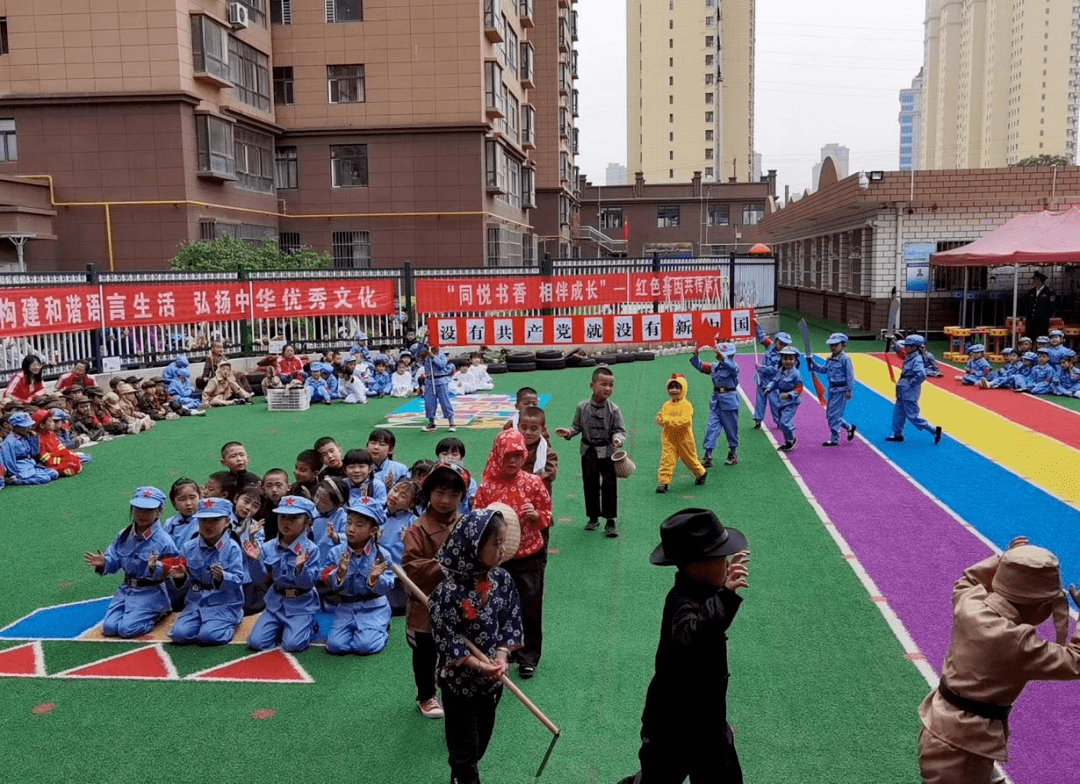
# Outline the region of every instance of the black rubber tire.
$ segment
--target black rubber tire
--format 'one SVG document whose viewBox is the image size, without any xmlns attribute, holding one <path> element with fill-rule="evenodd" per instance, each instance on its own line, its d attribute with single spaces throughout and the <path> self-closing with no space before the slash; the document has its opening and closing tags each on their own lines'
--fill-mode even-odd
<svg viewBox="0 0 1080 784">
<path fill-rule="evenodd" d="M 616 359 L 617 363 L 627 363 L 635 361 L 635 355 L 632 353 L 620 353 L 616 355 Z"/>
<path fill-rule="evenodd" d="M 635 352 L 634 357 L 636 361 L 651 361 L 655 359 L 655 353 L 647 351 L 638 351 L 640 352 Z"/>
<path fill-rule="evenodd" d="M 470 358 L 465 355 L 460 355 L 451 358 L 450 361 L 453 364 L 458 368 L 464 368 L 469 366 L 471 362 Z"/>
<path fill-rule="evenodd" d="M 504 363 L 489 363 L 487 366 L 487 371 L 490 375 L 499 374 L 503 374 L 508 372 L 508 366 Z"/>
<path fill-rule="evenodd" d="M 578 363 L 577 367 L 586 368 L 591 368 L 596 367 L 597 363 L 596 359 L 590 357 L 586 359 L 582 360 Z"/>
<path fill-rule="evenodd" d="M 597 364 L 604 364 L 611 365 L 617 363 L 617 355 L 611 354 L 599 353 L 592 356 L 596 363 Z"/>
<path fill-rule="evenodd" d="M 537 368 L 537 364 L 534 360 L 527 362 L 508 362 L 507 367 L 510 372 L 526 372 L 535 371 Z"/>
<path fill-rule="evenodd" d="M 538 357 L 535 364 L 538 369 L 547 370 L 551 370 L 564 369 L 566 366 L 566 361 L 561 355 L 557 358 L 544 358 Z"/>
<path fill-rule="evenodd" d="M 510 363 L 533 362 L 536 358 L 535 352 L 527 351 L 516 351 L 514 352 L 510 352 L 506 357 L 507 362 Z"/>
<path fill-rule="evenodd" d="M 544 360 L 563 359 L 563 352 L 556 350 L 543 350 L 535 353 L 536 360 Z"/>
</svg>

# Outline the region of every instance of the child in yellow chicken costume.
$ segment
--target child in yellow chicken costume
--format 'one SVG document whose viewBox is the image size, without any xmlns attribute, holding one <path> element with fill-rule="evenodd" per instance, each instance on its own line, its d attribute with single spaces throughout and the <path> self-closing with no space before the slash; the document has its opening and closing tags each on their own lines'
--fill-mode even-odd
<svg viewBox="0 0 1080 784">
<path fill-rule="evenodd" d="M 707 476 L 707 471 L 698 458 L 693 430 L 693 406 L 686 398 L 687 382 L 684 374 L 674 373 L 668 381 L 666 388 L 669 399 L 656 415 L 655 423 L 663 428 L 661 439 L 662 450 L 658 473 L 657 493 L 665 493 L 669 488 L 676 463 L 680 459 L 695 474 L 697 485 L 703 485 Z"/>
</svg>

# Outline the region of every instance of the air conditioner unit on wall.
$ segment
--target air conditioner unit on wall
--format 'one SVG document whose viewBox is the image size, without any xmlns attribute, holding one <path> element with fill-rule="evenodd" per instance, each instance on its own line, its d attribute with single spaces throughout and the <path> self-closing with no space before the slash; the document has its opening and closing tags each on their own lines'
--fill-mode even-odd
<svg viewBox="0 0 1080 784">
<path fill-rule="evenodd" d="M 249 24 L 248 8 L 239 2 L 230 2 L 228 8 L 229 22 L 235 28 L 247 28 Z"/>
</svg>

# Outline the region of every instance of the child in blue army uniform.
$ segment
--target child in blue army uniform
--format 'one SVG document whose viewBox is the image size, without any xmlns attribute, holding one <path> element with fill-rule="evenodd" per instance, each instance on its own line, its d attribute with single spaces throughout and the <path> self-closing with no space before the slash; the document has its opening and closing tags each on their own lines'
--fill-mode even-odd
<svg viewBox="0 0 1080 784">
<path fill-rule="evenodd" d="M 797 441 L 795 433 L 794 417 L 801 400 L 803 389 L 802 380 L 798 368 L 798 359 L 800 352 L 794 346 L 788 345 L 778 352 L 781 362 L 777 375 L 766 386 L 764 390 L 768 398 L 775 425 L 779 428 L 785 440 L 778 450 L 788 452 L 795 448 Z"/>
<path fill-rule="evenodd" d="M 497 510 L 483 509 L 463 515 L 434 557 L 445 576 L 429 597 L 430 625 L 437 653 L 437 674 L 442 691 L 445 714 L 445 734 L 452 782 L 456 784 L 480 784 L 478 764 L 485 752 L 493 732 L 496 709 L 502 690 L 500 679 L 506 673 L 508 652 L 523 645 L 520 602 L 513 580 L 499 565 L 509 553 L 504 553 L 507 537 L 507 522 Z M 464 639 L 474 643 L 487 658 L 485 662 L 472 655 Z"/>
<path fill-rule="evenodd" d="M 437 403 L 449 424 L 448 431 L 453 433 L 456 429 L 454 422 L 454 412 L 448 389 L 450 379 L 455 369 L 440 349 L 433 346 L 421 345 L 417 357 L 422 362 L 425 379 L 423 391 L 425 414 L 429 423 L 421 430 L 432 433 L 436 428 L 435 419 Z"/>
<path fill-rule="evenodd" d="M 993 371 L 990 375 L 979 380 L 979 386 L 984 389 L 1011 388 L 1013 381 L 1021 366 L 1019 355 L 1017 351 L 1010 347 L 1006 347 L 1002 352 L 1005 362 L 1003 366 Z"/>
<path fill-rule="evenodd" d="M 770 395 L 764 390 L 778 373 L 780 366 L 780 350 L 793 344 L 790 334 L 783 332 L 778 332 L 771 338 L 765 335 L 759 324 L 755 324 L 757 341 L 767 348 L 759 365 L 758 363 L 756 378 L 757 392 L 753 416 L 755 430 L 760 428 L 765 415 L 766 405 Z M 774 410 L 774 418 L 777 416 Z"/>
<path fill-rule="evenodd" d="M 349 484 L 349 497 L 369 496 L 384 504 L 388 493 L 385 484 L 374 477 L 374 468 L 372 456 L 364 449 L 351 449 L 345 454 L 343 462 L 345 475 Z"/>
<path fill-rule="evenodd" d="M 177 512 L 165 520 L 163 524 L 166 531 L 177 545 L 181 547 L 198 532 L 198 522 L 195 514 L 199 510 L 200 492 L 199 485 L 191 478 L 182 477 L 174 482 L 169 491 L 169 501 Z"/>
<path fill-rule="evenodd" d="M 708 468 L 713 466 L 712 454 L 719 437 L 720 430 L 723 429 L 729 448 L 725 465 L 734 465 L 738 463 L 737 451 L 739 443 L 738 429 L 739 396 L 737 392 L 739 369 L 733 358 L 736 352 L 735 345 L 719 341 L 719 333 L 716 337 L 716 363 L 703 363 L 698 356 L 699 351 L 696 346 L 689 363 L 695 368 L 710 376 L 713 387 L 705 436 L 703 467 Z"/>
<path fill-rule="evenodd" d="M 1018 382 L 1015 391 L 1039 395 L 1045 395 L 1050 393 L 1052 386 L 1057 380 L 1057 374 L 1050 362 L 1050 352 L 1048 347 L 1040 347 L 1036 353 L 1036 364 L 1032 367 L 1028 376 L 1024 378 L 1022 383 Z"/>
<path fill-rule="evenodd" d="M 904 442 L 903 430 L 909 420 L 919 430 L 934 433 L 934 444 L 940 443 L 942 428 L 933 426 L 920 416 L 919 401 L 921 387 L 927 376 L 921 353 L 925 350 L 925 338 L 920 335 L 908 335 L 901 346 L 896 347 L 897 354 L 903 359 L 903 367 L 896 388 L 896 395 L 892 423 L 892 434 L 884 440 L 892 442 Z"/>
<path fill-rule="evenodd" d="M 743 600 L 736 591 L 747 587 L 749 553 L 745 536 L 739 530 L 724 527 L 711 510 L 687 508 L 667 518 L 660 526 L 661 543 L 650 556 L 651 564 L 679 568 L 665 602 L 653 677 L 648 689 L 641 721 L 640 771 L 619 784 L 676 784 L 684 781 L 732 784 L 742 784 L 743 778 L 727 716 L 728 661 L 726 636 Z"/>
<path fill-rule="evenodd" d="M 11 485 L 28 485 L 45 484 L 60 477 L 58 472 L 39 463 L 38 456 L 40 449 L 39 440 L 33 430 L 34 421 L 30 415 L 21 411 L 9 415 L 8 420 L 11 430 L 0 445 L 0 461 L 6 473 L 6 482 Z"/>
<path fill-rule="evenodd" d="M 319 482 L 313 501 L 316 511 L 316 515 L 312 522 L 311 536 L 319 550 L 318 557 L 319 562 L 324 564 L 332 548 L 339 544 L 346 527 L 346 507 L 349 503 L 351 494 L 347 479 L 339 477 L 326 477 Z"/>
<path fill-rule="evenodd" d="M 409 478 L 409 468 L 402 463 L 393 459 L 394 451 L 396 447 L 396 437 L 391 430 L 384 428 L 376 428 L 370 433 L 366 448 L 372 460 L 373 474 L 377 481 L 382 481 L 387 490 L 400 480 Z"/>
<path fill-rule="evenodd" d="M 1059 358 L 1059 369 L 1057 381 L 1052 385 L 1052 393 L 1059 396 L 1080 397 L 1080 373 L 1074 365 L 1076 353 L 1071 349 L 1066 349 Z"/>
<path fill-rule="evenodd" d="M 326 644 L 327 653 L 369 655 L 383 651 L 388 640 L 391 609 L 387 597 L 396 580 L 389 566 L 389 554 L 377 544 L 379 528 L 383 520 L 383 508 L 371 497 L 358 497 L 349 502 L 344 541 L 331 550 L 321 577 L 323 583 L 336 593 L 337 606 Z"/>
<path fill-rule="evenodd" d="M 396 482 L 389 492 L 384 506 L 385 518 L 379 533 L 379 544 L 385 549 L 394 565 L 401 566 L 405 542 L 405 533 L 418 517 L 416 509 L 422 498 L 421 486 L 410 478 Z M 388 597 L 393 615 L 404 615 L 407 604 L 407 596 L 401 582 L 396 582 Z"/>
<path fill-rule="evenodd" d="M 1038 355 L 1033 351 L 1027 351 L 1022 354 L 1018 369 L 1014 375 L 1008 388 L 1018 391 L 1020 391 L 1025 387 L 1029 380 L 1032 372 L 1038 359 Z"/>
<path fill-rule="evenodd" d="M 85 552 L 83 560 L 99 574 L 106 575 L 122 570 L 125 576 L 107 608 L 102 629 L 103 635 L 133 638 L 148 633 L 163 615 L 171 610 L 170 598 L 164 583 L 167 569 L 161 560 L 175 558 L 179 551 L 159 521 L 165 501 L 165 494 L 156 487 L 142 486 L 136 489 L 130 502 L 132 523 L 120 532 L 105 552 Z"/>
<path fill-rule="evenodd" d="M 965 385 L 978 385 L 984 379 L 990 376 L 994 370 L 985 357 L 985 346 L 981 344 L 973 344 L 967 350 L 969 357 L 964 369 L 965 374 L 957 379 Z"/>
<path fill-rule="evenodd" d="M 201 501 L 195 516 L 198 521 L 198 535 L 181 545 L 180 552 L 186 563 L 173 566 L 167 574 L 180 588 L 187 588 L 187 600 L 169 635 L 173 642 L 179 644 L 222 645 L 230 642 L 243 616 L 244 598 L 242 585 L 247 577 L 245 560 L 239 540 L 229 529 L 234 506 L 226 499 L 207 498 Z"/>
<path fill-rule="evenodd" d="M 310 643 L 316 616 L 320 606 L 318 593 L 314 590 L 319 574 L 318 550 L 314 542 L 304 534 L 316 514 L 314 504 L 306 498 L 291 495 L 282 498 L 281 503 L 274 511 L 278 516 L 278 536 L 259 547 L 251 540 L 244 543 L 244 551 L 248 558 L 259 563 L 270 587 L 266 595 L 266 608 L 250 632 L 248 646 L 254 650 L 267 650 L 279 644 L 286 652 L 304 651 Z"/>
<path fill-rule="evenodd" d="M 265 541 L 266 533 L 266 520 L 254 520 L 255 515 L 261 513 L 265 498 L 259 486 L 249 486 L 238 492 L 234 506 L 234 512 L 229 529 L 230 533 L 239 542 L 242 551 L 245 542 L 251 540 L 260 548 Z M 267 588 L 264 581 L 265 576 L 259 564 L 245 557 L 243 559 L 245 574 L 242 584 L 243 598 L 243 615 L 250 615 L 263 610 L 265 606 L 265 595 Z M 271 473 L 271 482 L 286 486 L 283 479 Z M 278 489 L 277 484 L 270 484 L 274 492 Z M 276 533 L 276 519 L 273 526 Z M 272 506 L 278 506 L 275 501 Z"/>
<path fill-rule="evenodd" d="M 310 403 L 319 403 L 330 404 L 332 395 L 327 376 L 331 374 L 327 373 L 328 366 L 324 363 L 319 362 L 310 364 L 310 374 L 304 383 L 309 393 Z"/>
<path fill-rule="evenodd" d="M 828 426 L 830 430 L 830 439 L 821 446 L 830 447 L 839 445 L 839 434 L 842 429 L 847 433 L 847 440 L 851 442 L 856 432 L 856 426 L 848 423 L 843 419 L 847 402 L 851 398 L 855 379 L 852 363 L 845 351 L 848 338 L 844 333 L 833 333 L 825 340 L 831 351 L 829 357 L 822 363 L 812 355 L 806 356 L 810 371 L 826 375 L 828 383 L 826 413 Z"/>
<path fill-rule="evenodd" d="M 929 350 L 924 348 L 923 355 L 922 356 L 927 377 L 933 377 L 937 378 L 944 377 L 934 356 Z"/>
<path fill-rule="evenodd" d="M 1056 369 L 1059 365 L 1061 357 L 1067 352 L 1071 350 L 1064 343 L 1064 332 L 1059 329 L 1053 329 L 1048 332 L 1049 343 L 1047 347 L 1049 352 L 1050 362 Z"/>
</svg>

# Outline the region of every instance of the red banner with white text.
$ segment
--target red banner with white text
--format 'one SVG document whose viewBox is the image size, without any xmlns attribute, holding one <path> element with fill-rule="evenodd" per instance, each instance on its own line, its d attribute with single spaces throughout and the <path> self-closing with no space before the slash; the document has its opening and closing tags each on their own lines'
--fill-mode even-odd
<svg viewBox="0 0 1080 784">
<path fill-rule="evenodd" d="M 721 295 L 721 276 L 719 271 L 696 272 L 622 273 L 587 275 L 468 278 L 416 278 L 415 283 L 417 310 L 421 313 L 465 313 L 498 310 L 524 310 L 559 308 L 639 302 L 695 300 L 718 301 Z"/>
<path fill-rule="evenodd" d="M 746 339 L 752 336 L 753 309 L 614 315 L 543 316 L 430 318 L 427 322 L 429 339 L 432 344 L 445 347 L 456 346 L 519 346 L 664 343 L 671 342 L 691 342 L 704 325 L 711 336 L 724 340 Z"/>
<path fill-rule="evenodd" d="M 336 280 L 295 280 L 284 282 L 252 281 L 252 300 L 255 319 L 299 316 L 318 316 L 363 314 L 388 315 L 395 312 L 395 287 L 393 279 L 375 279 L 367 280 L 340 279 Z"/>
<path fill-rule="evenodd" d="M 248 283 L 216 282 L 205 282 L 196 284 L 109 284 L 103 286 L 104 321 L 107 327 L 129 327 L 147 325 L 193 323 L 203 321 L 225 321 L 250 318 L 250 288 Z"/>
<path fill-rule="evenodd" d="M 102 322 L 102 310 L 101 293 L 97 286 L 77 286 L 30 288 L 0 288 L 0 337 L 17 337 L 101 328 Z"/>
</svg>

